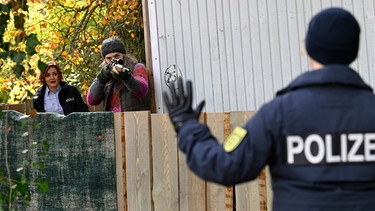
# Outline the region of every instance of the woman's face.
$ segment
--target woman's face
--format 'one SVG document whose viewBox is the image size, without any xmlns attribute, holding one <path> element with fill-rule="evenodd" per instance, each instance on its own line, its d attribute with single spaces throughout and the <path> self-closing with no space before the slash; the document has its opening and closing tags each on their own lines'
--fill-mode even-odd
<svg viewBox="0 0 375 211">
<path fill-rule="evenodd" d="M 112 52 L 114 53 L 110 53 L 105 56 L 105 61 L 108 65 L 109 64 L 111 63 L 113 58 L 115 58 L 119 59 L 123 61 L 124 59 L 124 55 L 120 53 L 116 52 Z"/>
<path fill-rule="evenodd" d="M 51 91 L 55 91 L 57 88 L 61 80 L 61 78 L 60 78 L 57 70 L 56 67 L 50 67 L 47 71 L 46 75 L 45 76 L 45 80 L 48 87 Z"/>
</svg>

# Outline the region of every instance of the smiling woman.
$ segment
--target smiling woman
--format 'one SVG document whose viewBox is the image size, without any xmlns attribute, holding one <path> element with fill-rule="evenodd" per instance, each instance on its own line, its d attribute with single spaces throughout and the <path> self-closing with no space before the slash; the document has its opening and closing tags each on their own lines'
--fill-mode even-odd
<svg viewBox="0 0 375 211">
<path fill-rule="evenodd" d="M 40 88 L 38 90 L 33 98 L 33 108 L 40 112 L 49 112 L 58 113 L 63 115 L 67 115 L 73 112 L 87 112 L 89 111 L 88 107 L 83 100 L 81 95 L 76 87 L 69 84 L 63 80 L 62 72 L 60 66 L 55 62 L 49 62 L 46 67 L 44 71 L 40 73 L 39 80 L 44 85 Z"/>
</svg>

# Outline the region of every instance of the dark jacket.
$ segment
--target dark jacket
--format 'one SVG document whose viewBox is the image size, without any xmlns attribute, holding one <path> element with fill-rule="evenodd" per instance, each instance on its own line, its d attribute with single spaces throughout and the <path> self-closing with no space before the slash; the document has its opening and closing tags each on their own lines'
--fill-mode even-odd
<svg viewBox="0 0 375 211">
<path fill-rule="evenodd" d="M 304 73 L 293 81 L 284 89 L 278 92 L 274 99 L 260 108 L 258 112 L 243 126 L 247 134 L 237 148 L 231 152 L 226 152 L 223 148 L 210 133 L 208 127 L 193 121 L 186 123 L 179 131 L 179 147 L 186 154 L 189 167 L 202 178 L 211 181 L 226 185 L 231 185 L 255 179 L 264 167 L 268 164 L 272 176 L 273 200 L 273 210 L 375 210 L 375 96 L 370 88 L 360 77 L 357 72 L 344 65 L 329 65 L 322 69 Z"/>
<path fill-rule="evenodd" d="M 150 97 L 149 92 L 142 98 L 136 97 L 132 94 L 130 90 L 126 88 L 122 88 L 121 91 L 120 97 L 121 107 L 123 111 L 135 111 L 150 110 Z M 105 111 L 108 111 L 107 107 L 109 102 L 108 103 L 108 99 L 112 91 L 113 91 L 114 81 L 112 80 L 111 82 L 107 83 L 105 87 L 104 88 L 104 98 L 103 103 Z"/>
<path fill-rule="evenodd" d="M 81 95 L 77 88 L 67 83 L 62 81 L 60 85 L 62 88 L 58 95 L 59 99 L 59 101 L 63 109 L 64 113 L 64 115 L 67 115 L 73 112 L 89 112 L 89 109 L 87 105 L 83 100 Z M 46 89 L 46 85 L 43 85 L 42 87 L 38 89 L 34 97 L 33 98 L 33 108 L 37 110 L 39 112 L 45 112 L 44 103 L 44 97 Z"/>
<path fill-rule="evenodd" d="M 125 81 L 117 81 L 123 83 L 124 86 L 121 90 L 120 95 L 121 111 L 131 111 L 150 110 L 150 95 L 148 81 L 148 73 L 144 65 L 140 63 L 136 63 L 132 69 L 133 70 L 131 78 Z M 116 82 L 116 79 L 111 80 L 105 84 L 101 84 L 97 78 L 95 78 L 89 89 L 87 96 L 87 101 L 89 105 L 98 105 L 103 101 L 104 109 L 105 111 L 109 111 L 109 99 L 111 95 L 114 90 L 114 86 Z"/>
</svg>

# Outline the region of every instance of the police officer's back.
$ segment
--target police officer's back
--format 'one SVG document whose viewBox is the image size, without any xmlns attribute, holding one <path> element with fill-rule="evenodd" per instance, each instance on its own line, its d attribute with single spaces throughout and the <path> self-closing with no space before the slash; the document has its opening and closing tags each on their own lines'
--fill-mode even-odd
<svg viewBox="0 0 375 211">
<path fill-rule="evenodd" d="M 220 145 L 211 134 L 207 126 L 196 122 L 205 102 L 202 102 L 195 111 L 191 107 L 191 81 L 186 84 L 186 92 L 180 88 L 177 94 L 172 85 L 171 100 L 165 92 L 164 97 L 172 123 L 178 133 L 180 149 L 186 154 L 189 167 L 203 179 L 226 185 L 231 185 L 256 179 L 265 165 L 269 165 L 272 178 L 272 186 L 274 195 L 273 210 L 375 210 L 375 98 L 373 91 L 349 65 L 356 59 L 359 45 L 360 27 L 354 17 L 347 11 L 337 8 L 331 8 L 322 11 L 313 17 L 309 24 L 306 40 L 306 47 L 312 71 L 306 72 L 294 80 L 285 88 L 279 91 L 274 99 L 261 107 L 254 117 L 250 119 L 243 128 L 237 128 L 232 132 L 230 141 Z M 182 87 L 182 80 L 179 80 L 179 87 Z"/>
</svg>

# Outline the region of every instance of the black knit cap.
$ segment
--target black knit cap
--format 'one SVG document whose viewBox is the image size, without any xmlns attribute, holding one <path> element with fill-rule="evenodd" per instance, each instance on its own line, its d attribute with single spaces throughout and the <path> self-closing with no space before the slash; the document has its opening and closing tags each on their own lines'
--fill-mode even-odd
<svg viewBox="0 0 375 211">
<path fill-rule="evenodd" d="M 320 63 L 325 65 L 330 64 L 350 64 L 356 59 L 359 47 L 360 31 L 360 26 L 352 14 L 345 10 L 340 8 L 330 8 L 321 11 L 312 18 L 309 24 L 305 42 L 306 49 L 309 56 Z"/>
<path fill-rule="evenodd" d="M 101 52 L 101 54 L 104 59 L 106 55 L 110 53 L 117 52 L 121 53 L 126 54 L 125 48 L 121 40 L 116 36 L 105 39 L 102 43 Z"/>
</svg>

